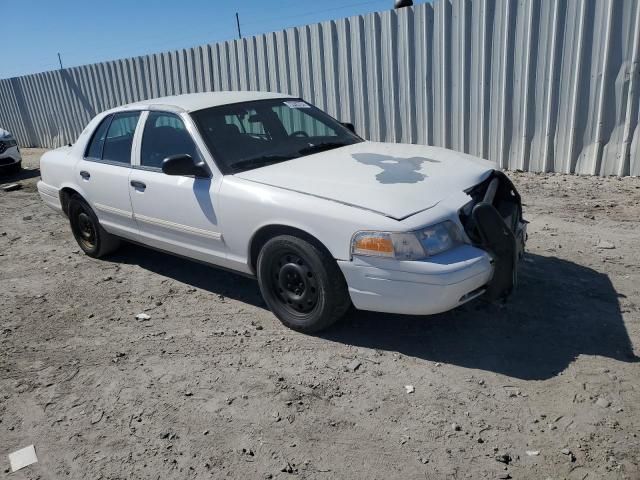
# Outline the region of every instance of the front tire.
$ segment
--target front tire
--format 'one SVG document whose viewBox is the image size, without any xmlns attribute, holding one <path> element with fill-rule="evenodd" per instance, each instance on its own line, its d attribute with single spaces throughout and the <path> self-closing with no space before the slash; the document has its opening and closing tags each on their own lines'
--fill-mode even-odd
<svg viewBox="0 0 640 480">
<path fill-rule="evenodd" d="M 74 195 L 70 200 L 68 210 L 69 219 L 72 232 L 78 244 L 85 254 L 93 258 L 100 258 L 116 250 L 120 245 L 120 240 L 116 237 L 110 234 L 101 226 L 97 217 L 91 208 L 84 199 L 78 195 Z"/>
<path fill-rule="evenodd" d="M 22 170 L 22 160 L 19 161 L 12 166 L 11 173 L 11 174 L 16 175 L 20 174 Z"/>
<path fill-rule="evenodd" d="M 351 304 L 346 283 L 342 274 L 334 259 L 323 249 L 303 239 L 288 235 L 281 235 L 271 239 L 263 246 L 258 257 L 257 268 L 258 280 L 263 297 L 271 310 L 284 325 L 292 329 L 306 333 L 313 333 L 325 329 L 344 316 Z"/>
<path fill-rule="evenodd" d="M 22 168 L 22 161 L 9 165 L 0 168 L 0 175 L 13 176 L 17 175 L 21 172 Z"/>
</svg>

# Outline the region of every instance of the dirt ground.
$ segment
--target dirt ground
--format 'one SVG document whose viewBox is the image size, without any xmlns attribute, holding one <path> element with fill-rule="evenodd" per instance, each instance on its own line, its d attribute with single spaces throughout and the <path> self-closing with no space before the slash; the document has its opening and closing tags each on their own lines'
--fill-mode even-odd
<svg viewBox="0 0 640 480">
<path fill-rule="evenodd" d="M 384 479 L 497 478 L 532 479 L 640 479 L 640 470 L 640 284 L 640 180 L 510 173 L 525 200 L 530 238 L 517 292 L 504 307 L 475 301 L 447 314 L 421 318 L 358 312 L 320 336 L 301 335 L 283 327 L 265 307 L 255 281 L 139 247 L 127 246 L 107 260 L 94 260 L 81 254 L 71 235 L 66 219 L 45 207 L 36 193 L 40 150 L 27 151 L 21 191 L 0 192 L 0 477 L 20 479 L 139 479 L 232 478 Z M 9 474 L 8 453 L 34 443 L 39 463 Z M 151 316 L 149 321 L 135 320 L 141 311 Z"/>
</svg>

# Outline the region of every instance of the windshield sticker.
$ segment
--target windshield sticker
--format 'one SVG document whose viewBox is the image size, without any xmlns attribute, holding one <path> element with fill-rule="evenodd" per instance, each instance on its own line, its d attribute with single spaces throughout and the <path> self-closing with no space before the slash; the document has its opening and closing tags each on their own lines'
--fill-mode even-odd
<svg viewBox="0 0 640 480">
<path fill-rule="evenodd" d="M 302 101 L 286 101 L 283 103 L 289 107 L 289 108 L 294 109 L 306 108 L 310 108 L 310 105 Z"/>
</svg>

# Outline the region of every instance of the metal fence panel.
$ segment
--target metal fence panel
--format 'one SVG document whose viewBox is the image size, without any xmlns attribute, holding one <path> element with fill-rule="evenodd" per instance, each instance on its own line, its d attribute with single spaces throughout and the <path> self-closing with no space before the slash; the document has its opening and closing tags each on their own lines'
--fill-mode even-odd
<svg viewBox="0 0 640 480">
<path fill-rule="evenodd" d="M 0 80 L 0 126 L 13 132 L 22 146 L 56 147 L 73 141 L 95 114 L 118 105 L 165 95 L 224 90 L 270 90 L 299 95 L 343 121 L 352 121 L 363 136 L 372 140 L 429 144 L 451 148 L 494 160 L 501 168 L 603 175 L 640 175 L 640 1 L 636 0 L 440 0 L 411 7 L 319 23 L 237 40 Z"/>
</svg>

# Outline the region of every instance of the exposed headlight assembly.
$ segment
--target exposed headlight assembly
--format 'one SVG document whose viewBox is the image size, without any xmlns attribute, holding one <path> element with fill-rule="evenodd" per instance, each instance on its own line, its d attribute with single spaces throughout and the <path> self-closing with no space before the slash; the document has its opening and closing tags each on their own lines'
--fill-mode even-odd
<svg viewBox="0 0 640 480">
<path fill-rule="evenodd" d="M 462 236 L 457 225 L 451 221 L 445 221 L 414 232 L 400 233 L 364 231 L 357 232 L 352 239 L 351 254 L 356 255 L 373 256 L 394 258 L 398 260 L 418 260 L 441 253 L 463 243 Z"/>
</svg>

